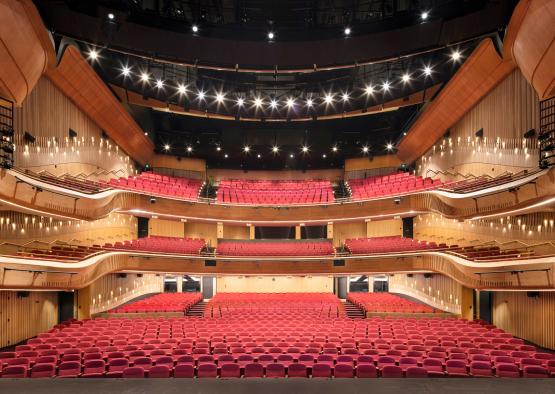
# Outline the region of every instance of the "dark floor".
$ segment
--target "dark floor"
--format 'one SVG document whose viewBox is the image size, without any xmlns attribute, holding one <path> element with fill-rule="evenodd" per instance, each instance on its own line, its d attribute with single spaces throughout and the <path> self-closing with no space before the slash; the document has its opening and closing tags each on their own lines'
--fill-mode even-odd
<svg viewBox="0 0 555 394">
<path fill-rule="evenodd" d="M 303 379 L 288 378 L 290 379 L 255 379 L 251 380 L 241 379 L 132 379 L 66 379 L 0 379 L 0 393 L 37 394 L 89 394 L 108 393 L 129 394 L 133 393 L 196 394 L 256 394 L 260 393 L 267 394 L 285 393 L 290 394 L 323 394 L 327 393 L 354 394 L 417 394 L 421 393 L 462 394 L 532 394 L 555 393 L 555 379 L 429 379 Z"/>
</svg>

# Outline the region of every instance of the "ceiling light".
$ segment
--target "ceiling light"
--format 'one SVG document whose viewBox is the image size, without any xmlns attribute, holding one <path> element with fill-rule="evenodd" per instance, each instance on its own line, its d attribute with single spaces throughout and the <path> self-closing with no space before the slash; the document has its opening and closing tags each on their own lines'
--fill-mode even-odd
<svg viewBox="0 0 555 394">
<path fill-rule="evenodd" d="M 273 109 L 276 109 L 278 104 L 277 105 L 277 101 L 274 99 L 272 99 L 270 103 L 270 107 Z"/>
<path fill-rule="evenodd" d="M 451 53 L 451 59 L 455 62 L 457 62 L 459 59 L 460 61 L 461 53 L 457 50 L 456 50 Z"/>
<path fill-rule="evenodd" d="M 149 78 L 149 75 L 147 73 L 143 72 L 140 77 L 142 82 L 148 82 Z"/>
<path fill-rule="evenodd" d="M 219 92 L 216 95 L 216 101 L 219 103 L 223 103 L 225 96 L 223 93 Z"/>
<path fill-rule="evenodd" d="M 364 146 L 362 149 L 363 152 L 366 153 L 370 150 L 369 149 L 367 146 Z"/>
<path fill-rule="evenodd" d="M 122 71 L 122 75 L 124 75 L 126 77 L 130 75 L 130 68 L 128 66 L 124 66 L 121 71 Z"/>
<path fill-rule="evenodd" d="M 279 147 L 277 146 L 273 146 L 272 148 L 272 152 L 274 153 L 278 153 L 279 149 Z"/>
<path fill-rule="evenodd" d="M 310 97 L 309 99 L 307 99 L 306 103 L 307 107 L 312 107 L 313 105 L 313 101 Z"/>
<path fill-rule="evenodd" d="M 224 154 L 224 158 L 228 158 L 228 154 Z"/>
<path fill-rule="evenodd" d="M 310 149 L 306 146 L 304 146 L 303 145 L 302 150 L 303 153 L 307 153 L 309 150 Z"/>
<path fill-rule="evenodd" d="M 323 153 L 322 158 L 326 158 L 327 157 L 325 153 L 324 155 Z"/>
<path fill-rule="evenodd" d="M 392 143 L 388 143 L 386 146 L 387 150 L 391 151 L 393 149 L 393 145 Z"/>
<path fill-rule="evenodd" d="M 187 90 L 185 85 L 181 84 L 178 84 L 178 89 L 177 89 L 179 94 L 181 95 L 185 94 Z"/>
<path fill-rule="evenodd" d="M 390 87 L 390 82 L 388 81 L 384 81 L 382 85 L 382 88 L 384 92 L 385 92 L 389 91 Z"/>
<path fill-rule="evenodd" d="M 89 59 L 93 60 L 93 61 L 97 59 L 98 57 L 98 53 L 95 49 L 91 49 L 88 54 Z"/>
<path fill-rule="evenodd" d="M 294 155 L 292 154 L 290 154 L 290 158 L 294 158 Z"/>
<path fill-rule="evenodd" d="M 260 97 L 256 97 L 258 98 L 255 98 L 254 103 L 256 107 L 261 107 L 263 103 L 263 101 Z"/>
<path fill-rule="evenodd" d="M 159 89 L 163 88 L 164 84 L 162 80 L 157 80 L 156 83 L 156 87 Z"/>
<path fill-rule="evenodd" d="M 366 86 L 365 91 L 367 95 L 372 95 L 374 92 L 374 87 L 370 84 Z"/>
<path fill-rule="evenodd" d="M 343 93 L 342 98 L 343 101 L 346 102 L 349 100 L 349 94 L 346 92 L 347 93 Z"/>
<path fill-rule="evenodd" d="M 326 104 L 331 104 L 333 100 L 333 96 L 329 93 L 327 95 L 326 93 L 324 100 Z"/>
<path fill-rule="evenodd" d="M 410 80 L 410 75 L 407 73 L 405 73 L 402 77 L 402 81 L 405 83 L 409 82 Z"/>
<path fill-rule="evenodd" d="M 248 146 L 244 146 L 243 150 L 244 150 L 245 153 L 248 153 L 250 151 L 250 147 Z"/>
<path fill-rule="evenodd" d="M 261 155 L 259 154 L 257 154 L 257 158 L 261 158 Z"/>
<path fill-rule="evenodd" d="M 107 16 L 109 20 L 113 20 L 115 19 L 115 15 L 113 13 L 109 13 Z"/>
<path fill-rule="evenodd" d="M 345 36 L 349 36 L 351 33 L 351 29 L 350 27 L 346 27 L 344 30 L 344 32 Z"/>
<path fill-rule="evenodd" d="M 332 151 L 335 152 L 339 151 L 338 150 L 338 148 L 339 147 L 336 146 L 332 147 Z"/>
<path fill-rule="evenodd" d="M 290 108 L 294 107 L 295 103 L 295 100 L 292 98 L 288 98 L 287 101 L 287 107 Z"/>
<path fill-rule="evenodd" d="M 421 13 L 421 19 L 423 20 L 427 20 L 429 16 L 429 12 L 427 11 L 425 11 Z"/>
<path fill-rule="evenodd" d="M 199 101 L 200 101 L 204 100 L 205 96 L 205 94 L 201 89 L 199 92 L 198 90 L 197 97 Z"/>
<path fill-rule="evenodd" d="M 426 76 L 430 76 L 432 72 L 432 68 L 429 66 L 425 66 L 424 70 L 422 71 L 424 71 L 424 75 Z"/>
<path fill-rule="evenodd" d="M 267 36 L 269 40 L 273 40 L 275 36 L 275 34 L 271 31 L 269 32 L 268 32 Z"/>
<path fill-rule="evenodd" d="M 221 151 L 221 147 L 219 146 L 217 146 L 216 149 L 218 152 Z"/>
<path fill-rule="evenodd" d="M 165 151 L 169 151 L 170 149 L 170 145 L 166 144 L 164 147 L 164 149 Z"/>
<path fill-rule="evenodd" d="M 244 105 L 244 99 L 240 97 L 240 98 L 237 99 L 237 104 L 240 108 L 241 107 Z"/>
<path fill-rule="evenodd" d="M 197 33 L 199 31 L 199 27 L 196 25 L 192 25 L 191 30 L 192 28 L 193 33 Z"/>
</svg>

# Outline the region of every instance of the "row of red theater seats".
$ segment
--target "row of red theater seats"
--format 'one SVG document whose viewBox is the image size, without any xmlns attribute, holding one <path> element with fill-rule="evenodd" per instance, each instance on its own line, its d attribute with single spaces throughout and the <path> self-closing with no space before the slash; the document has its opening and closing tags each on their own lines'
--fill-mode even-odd
<svg viewBox="0 0 555 394">
<path fill-rule="evenodd" d="M 419 303 L 388 293 L 349 293 L 347 299 L 352 303 L 367 312 L 399 312 L 422 313 L 433 313 L 435 309 L 427 305 Z"/>
<path fill-rule="evenodd" d="M 158 252 L 194 254 L 198 254 L 206 244 L 205 239 L 168 237 L 152 236 L 151 237 L 141 238 L 134 240 L 114 243 L 114 245 L 107 243 L 104 246 L 105 249 L 115 249 L 132 250 Z"/>
<path fill-rule="evenodd" d="M 438 188 L 444 185 L 440 180 L 434 180 L 430 178 L 423 179 L 421 176 L 417 176 L 406 173 L 401 173 L 382 176 L 377 176 L 361 179 L 353 179 L 347 182 L 353 199 L 361 199 L 413 192 Z"/>
<path fill-rule="evenodd" d="M 230 189 L 219 189 L 217 195 L 217 201 L 221 203 L 256 204 L 300 204 L 325 203 L 334 201 L 333 190 L 320 190 L 313 192 L 301 192 L 279 191 L 266 192 L 254 191 L 237 191 Z"/>
<path fill-rule="evenodd" d="M 189 310 L 194 305 L 202 300 L 202 294 L 197 292 L 191 293 L 162 293 L 134 302 L 122 306 L 109 311 L 111 313 L 134 313 L 157 312 L 183 312 Z"/>
<path fill-rule="evenodd" d="M 305 256 L 330 255 L 335 252 L 331 243 L 326 241 L 316 242 L 294 242 L 296 241 L 282 242 L 277 241 L 271 242 L 253 242 L 227 241 L 221 243 L 216 250 L 217 254 L 233 256 Z"/>
<path fill-rule="evenodd" d="M 282 181 L 276 180 L 272 181 L 260 180 L 220 180 L 218 187 L 221 188 L 250 190 L 265 191 L 276 191 L 299 190 L 324 189 L 331 188 L 331 183 L 327 180 L 309 180 L 287 181 Z"/>
</svg>

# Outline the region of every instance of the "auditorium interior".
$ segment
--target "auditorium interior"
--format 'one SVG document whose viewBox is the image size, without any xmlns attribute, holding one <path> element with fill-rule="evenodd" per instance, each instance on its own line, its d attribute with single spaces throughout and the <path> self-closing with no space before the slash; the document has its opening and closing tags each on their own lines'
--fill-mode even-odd
<svg viewBox="0 0 555 394">
<path fill-rule="evenodd" d="M 555 393 L 555 0 L 519 0 L 0 0 L 0 391 L 34 393 L 143 393 L 159 390 L 170 393 L 363 393 L 484 393 Z"/>
</svg>

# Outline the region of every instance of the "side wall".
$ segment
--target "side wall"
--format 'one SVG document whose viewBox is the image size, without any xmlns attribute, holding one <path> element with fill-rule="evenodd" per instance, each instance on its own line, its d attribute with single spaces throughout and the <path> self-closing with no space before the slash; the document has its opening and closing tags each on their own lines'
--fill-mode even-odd
<svg viewBox="0 0 555 394">
<path fill-rule="evenodd" d="M 555 350 L 555 292 L 540 292 L 540 296 L 537 298 L 528 297 L 526 292 L 514 291 L 516 292 L 494 292 L 493 301 L 493 322 L 496 326 L 524 339 L 540 346 Z"/>
<path fill-rule="evenodd" d="M 273 277 L 265 276 L 218 276 L 216 282 L 217 292 L 259 292 L 282 293 L 309 292 L 333 292 L 333 276 L 277 276 Z"/>
<path fill-rule="evenodd" d="M 22 298 L 17 297 L 17 292 L 13 291 L 0 291 L 0 348 L 14 345 L 24 340 L 32 337 L 53 327 L 58 321 L 58 297 L 56 292 L 30 292 L 28 297 Z"/>
</svg>

